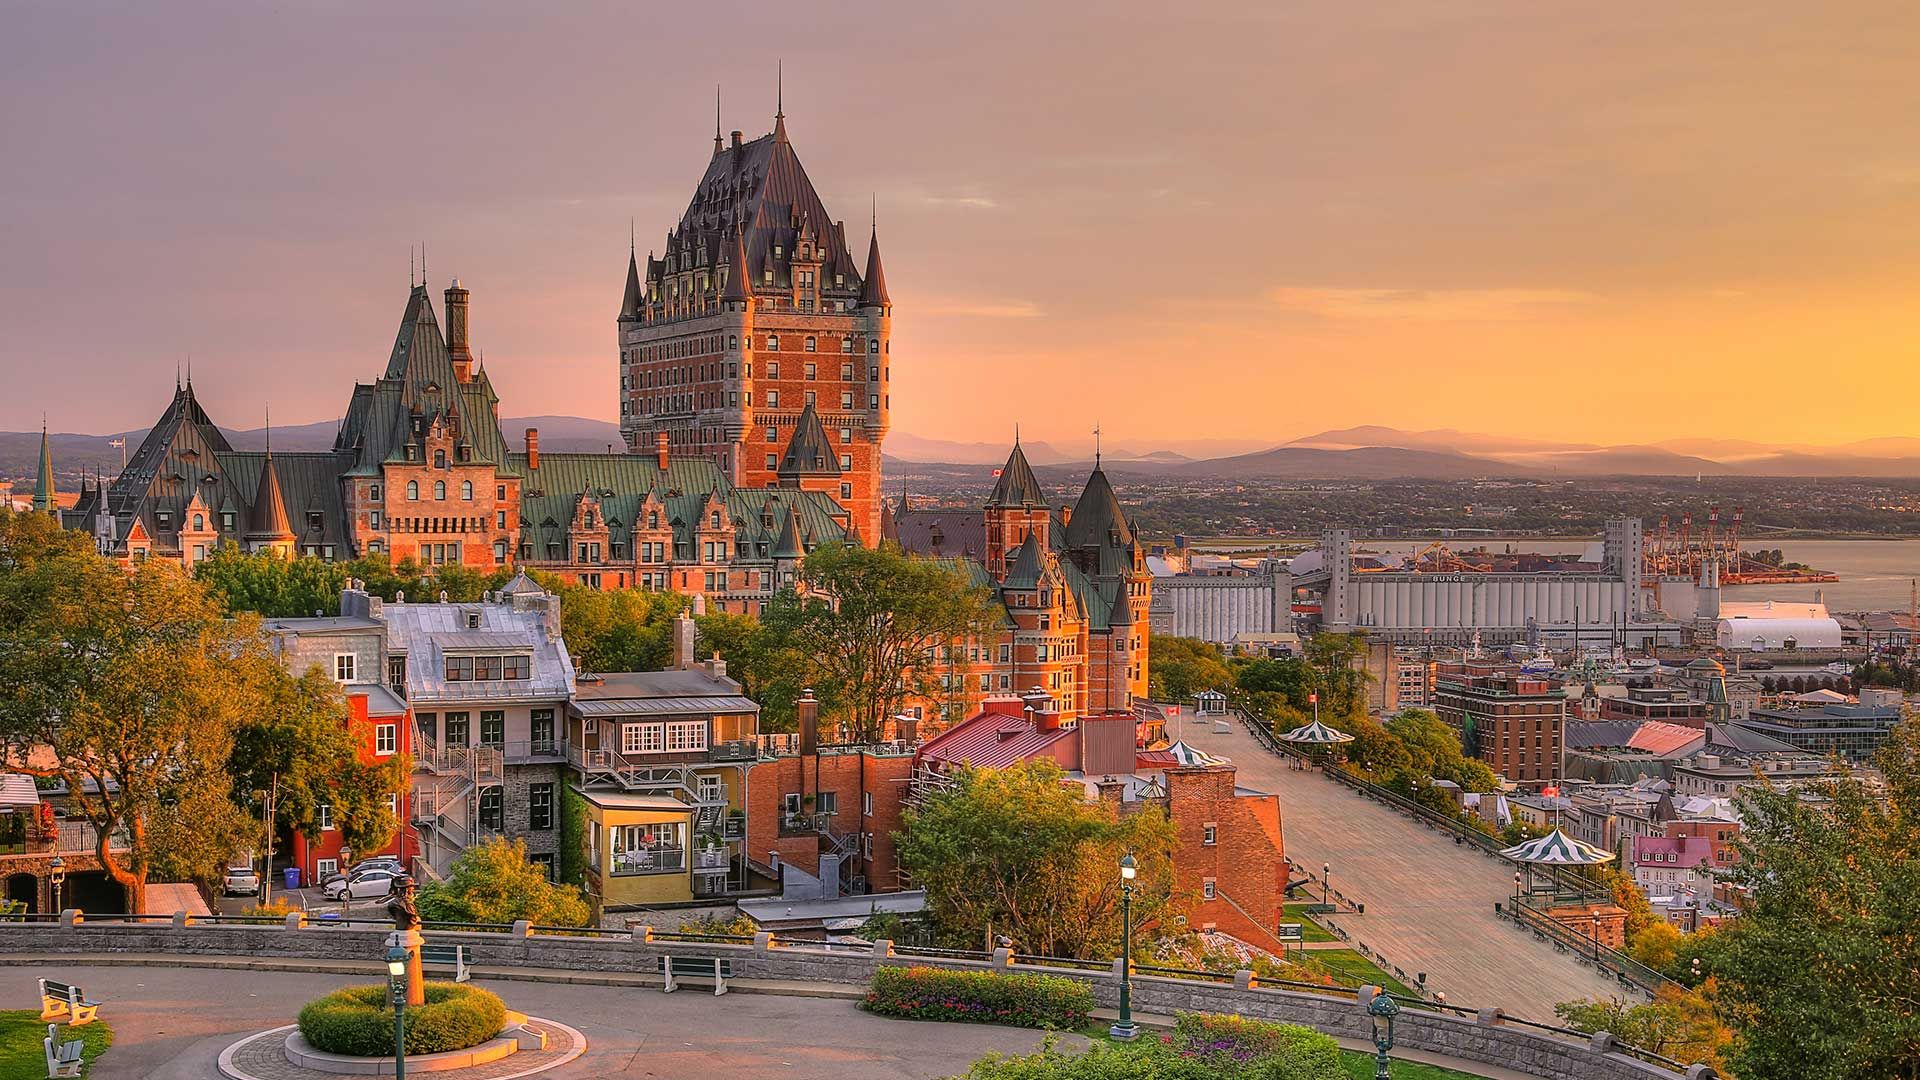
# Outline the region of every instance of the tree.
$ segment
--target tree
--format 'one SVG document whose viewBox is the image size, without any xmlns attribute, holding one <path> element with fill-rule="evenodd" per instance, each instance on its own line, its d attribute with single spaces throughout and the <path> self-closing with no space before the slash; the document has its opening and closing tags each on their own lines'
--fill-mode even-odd
<svg viewBox="0 0 1920 1080">
<path fill-rule="evenodd" d="M 528 861 L 524 841 L 495 838 L 470 847 L 455 860 L 446 882 L 430 882 L 421 887 L 415 901 L 423 920 L 445 922 L 506 923 L 524 920 L 537 925 L 560 926 L 586 926 L 592 914 L 582 892 L 575 886 L 551 883 L 542 869 Z"/>
<path fill-rule="evenodd" d="M 350 713 L 340 686 L 317 667 L 294 679 L 269 662 L 270 668 L 255 674 L 261 688 L 260 701 L 236 732 L 228 771 L 233 776 L 233 798 L 257 817 L 263 810 L 262 799 L 271 800 L 275 825 L 291 829 L 314 841 L 321 834 L 321 805 L 330 807 L 333 826 L 341 831 L 344 848 L 368 854 L 388 846 L 400 825 L 388 806 L 388 797 L 406 788 L 412 763 L 402 754 L 369 763 L 362 758 L 360 740 L 350 725 Z"/>
<path fill-rule="evenodd" d="M 1295 709 L 1306 710 L 1310 704 L 1309 698 L 1315 678 L 1314 672 L 1303 659 L 1256 658 L 1235 664 L 1233 674 L 1239 690 L 1247 694 L 1265 692 L 1280 695 Z"/>
<path fill-rule="evenodd" d="M 1154 635 L 1149 642 L 1149 695 L 1156 700 L 1176 702 L 1190 700 L 1194 694 L 1204 690 L 1226 691 L 1234 687 L 1234 676 L 1218 647 L 1201 639 Z"/>
<path fill-rule="evenodd" d="M 764 609 L 761 621 L 781 647 L 800 662 L 800 672 L 822 696 L 823 708 L 843 717 L 855 742 L 879 739 L 888 718 L 902 711 L 909 699 L 937 699 L 943 692 L 938 679 L 947 672 L 946 652 L 957 644 L 987 630 L 988 591 L 972 584 L 968 577 L 945 562 L 911 557 L 890 546 L 870 550 L 853 544 L 826 543 L 815 548 L 801 565 L 798 590 L 782 591 Z"/>
<path fill-rule="evenodd" d="M 745 694 L 761 705 L 759 729 L 764 732 L 791 732 L 796 726 L 796 703 L 804 686 L 804 665 L 789 645 L 749 615 L 716 612 L 697 617 L 696 649 L 703 655 L 717 653 L 728 662 L 728 675 L 741 681 Z"/>
<path fill-rule="evenodd" d="M 274 552 L 248 554 L 229 541 L 193 567 L 194 578 L 206 584 L 221 600 L 229 612 L 248 611 L 267 617 L 297 617 L 338 613 L 340 593 L 349 578 L 348 566 L 307 556 L 290 559 Z"/>
<path fill-rule="evenodd" d="M 1347 725 L 1347 733 L 1354 736 L 1354 741 L 1345 745 L 1348 762 L 1378 782 L 1386 782 L 1397 776 L 1410 773 L 1413 767 L 1413 758 L 1404 742 L 1385 727 L 1369 718 Z"/>
<path fill-rule="evenodd" d="M 1077 786 L 1065 785 L 1058 765 L 1042 759 L 1006 769 L 962 769 L 919 808 L 906 812 L 906 832 L 896 834 L 900 863 L 927 892 L 929 911 L 948 940 L 983 944 L 1002 932 L 1013 938 L 1022 952 L 1085 958 L 1114 956 L 1121 944 L 1119 859 L 1130 851 L 1139 865 L 1133 910 L 1136 929 L 1163 923 L 1169 912 L 1174 831 L 1164 812 L 1152 807 L 1116 820 L 1110 806 L 1085 800 Z"/>
<path fill-rule="evenodd" d="M 1494 772 L 1484 762 L 1464 756 L 1459 735 L 1432 711 L 1410 707 L 1388 721 L 1385 727 L 1403 742 L 1410 756 L 1412 770 L 1421 777 L 1453 781 L 1467 792 L 1486 792 L 1498 790 Z"/>
<path fill-rule="evenodd" d="M 1592 868 L 1595 881 L 1609 890 L 1611 901 L 1625 911 L 1624 936 L 1629 946 L 1650 926 L 1662 920 L 1655 914 L 1644 892 L 1631 874 L 1615 867 L 1602 865 Z"/>
<path fill-rule="evenodd" d="M 1629 1005 L 1622 999 L 1566 1001 L 1555 1005 L 1555 1012 L 1573 1029 L 1584 1032 L 1608 1031 L 1621 1042 L 1689 1064 L 1704 1063 L 1723 1071 L 1726 1067 L 1725 1052 L 1733 1036 L 1720 1019 L 1712 996 L 1713 986 L 1691 991 L 1668 986 L 1661 988 L 1652 1003 Z"/>
<path fill-rule="evenodd" d="M 264 642 L 252 618 L 229 619 L 211 593 L 172 564 L 154 560 L 128 574 L 85 547 L 44 535 L 44 526 L 7 517 L 0 534 L 0 652 L 9 658 L 0 668 L 0 767 L 65 782 L 71 810 L 94 826 L 99 866 L 125 890 L 131 911 L 139 909 L 150 872 L 156 865 L 205 872 L 230 856 L 234 822 L 226 770 L 233 734 L 258 698 L 255 674 L 266 661 Z"/>
<path fill-rule="evenodd" d="M 1816 798 L 1761 782 L 1741 791 L 1740 860 L 1727 872 L 1731 883 L 1749 898 L 1743 913 L 1717 931 L 1714 970 L 1723 1007 L 1739 1034 L 1729 1061 L 1737 1074 L 1751 1078 L 1794 1077 L 1810 1080 L 1890 1080 L 1920 1076 L 1920 1003 L 1915 1000 L 1920 959 L 1920 743 L 1913 720 L 1898 725 L 1875 761 L 1886 783 L 1881 795 L 1853 775 L 1819 784 Z"/>
<path fill-rule="evenodd" d="M 661 670 L 671 662 L 671 622 L 685 608 L 687 601 L 677 594 L 650 592 L 634 589 L 604 591 L 573 584 L 541 582 L 560 598 L 562 633 L 570 653 L 582 670 L 599 672 Z"/>
<path fill-rule="evenodd" d="M 1320 694 L 1320 704 L 1334 716 L 1341 717 L 1364 715 L 1366 708 L 1366 687 L 1370 679 L 1363 666 L 1368 643 L 1363 632 L 1347 633 L 1318 633 L 1311 636 L 1305 645 L 1305 660 L 1316 676 L 1314 690 Z"/>
</svg>

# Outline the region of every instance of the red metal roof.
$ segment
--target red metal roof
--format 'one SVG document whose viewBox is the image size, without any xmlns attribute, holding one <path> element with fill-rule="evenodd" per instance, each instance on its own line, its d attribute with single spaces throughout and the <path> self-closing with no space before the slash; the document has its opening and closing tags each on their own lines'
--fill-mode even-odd
<svg viewBox="0 0 1920 1080">
<path fill-rule="evenodd" d="M 1005 708 L 1022 709 L 1023 703 L 1016 698 L 1003 701 L 989 701 L 983 704 L 983 711 L 949 729 L 922 746 L 920 756 L 922 761 L 937 765 L 966 765 L 983 768 L 1007 767 L 1037 757 L 1055 757 L 1060 743 L 1076 737 L 1077 733 L 1069 728 L 1037 729 L 1021 715 L 1000 711 Z"/>
</svg>

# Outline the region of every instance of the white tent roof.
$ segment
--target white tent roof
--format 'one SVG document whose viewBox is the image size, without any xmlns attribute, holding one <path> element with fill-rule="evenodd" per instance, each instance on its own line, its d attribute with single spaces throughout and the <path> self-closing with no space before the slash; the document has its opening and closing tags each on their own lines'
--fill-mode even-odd
<svg viewBox="0 0 1920 1080">
<path fill-rule="evenodd" d="M 1590 865 L 1612 861 L 1615 856 L 1569 836 L 1562 829 L 1555 829 L 1552 833 L 1504 850 L 1500 853 L 1513 861 L 1542 865 Z"/>
<path fill-rule="evenodd" d="M 1353 741 L 1353 736 L 1327 727 L 1319 721 L 1315 720 L 1280 737 L 1280 740 L 1298 744 L 1323 745 L 1340 744 Z"/>
</svg>

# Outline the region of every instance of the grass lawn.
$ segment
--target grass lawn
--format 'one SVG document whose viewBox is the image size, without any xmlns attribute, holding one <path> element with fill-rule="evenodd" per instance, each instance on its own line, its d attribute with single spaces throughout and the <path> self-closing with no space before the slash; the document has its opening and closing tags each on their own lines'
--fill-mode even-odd
<svg viewBox="0 0 1920 1080">
<path fill-rule="evenodd" d="M 0 1011 L 0 1080 L 45 1080 L 46 1064 L 43 1044 L 47 1023 L 38 1019 L 39 1013 L 29 1010 Z M 84 1058 L 90 1065 L 112 1042 L 112 1031 L 106 1022 L 97 1020 L 77 1028 L 61 1027 L 56 1036 L 61 1042 L 77 1037 L 85 1042 Z"/>
<path fill-rule="evenodd" d="M 1395 1080 L 1482 1080 L 1477 1074 L 1470 1074 L 1427 1064 L 1394 1059 L 1391 1065 L 1391 1074 Z M 1373 1055 L 1354 1051 L 1342 1050 L 1343 1065 L 1352 1080 L 1375 1080 L 1375 1060 Z"/>
<path fill-rule="evenodd" d="M 1288 903 L 1283 905 L 1283 921 L 1301 923 L 1303 940 L 1310 942 L 1327 942 L 1336 940 L 1335 936 L 1317 923 L 1304 911 L 1308 905 L 1300 903 Z"/>
<path fill-rule="evenodd" d="M 1418 996 L 1414 990 L 1387 973 L 1356 951 L 1349 949 L 1334 950 L 1317 950 L 1306 953 L 1307 958 L 1329 968 L 1337 979 L 1348 985 L 1380 985 L 1389 992 L 1406 996 Z"/>
</svg>

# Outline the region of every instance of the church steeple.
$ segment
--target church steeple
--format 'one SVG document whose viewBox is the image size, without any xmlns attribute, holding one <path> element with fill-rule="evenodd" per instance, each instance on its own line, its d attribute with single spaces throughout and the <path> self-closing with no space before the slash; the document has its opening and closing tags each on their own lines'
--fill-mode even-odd
<svg viewBox="0 0 1920 1080">
<path fill-rule="evenodd" d="M 861 307 L 876 307 L 884 309 L 890 307 L 890 300 L 887 289 L 878 245 L 876 224 L 870 234 L 870 243 L 860 301 Z"/>
<path fill-rule="evenodd" d="M 35 491 L 32 504 L 34 511 L 51 514 L 57 514 L 57 502 L 51 462 L 50 439 L 46 423 L 43 416 L 43 427 Z"/>
<path fill-rule="evenodd" d="M 630 245 L 630 256 L 622 307 L 618 321 L 629 322 L 640 318 L 642 295 L 639 272 L 637 266 L 637 250 Z"/>
</svg>

